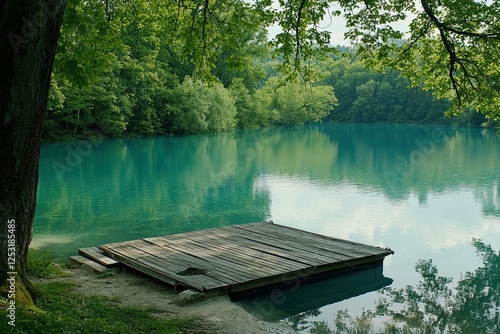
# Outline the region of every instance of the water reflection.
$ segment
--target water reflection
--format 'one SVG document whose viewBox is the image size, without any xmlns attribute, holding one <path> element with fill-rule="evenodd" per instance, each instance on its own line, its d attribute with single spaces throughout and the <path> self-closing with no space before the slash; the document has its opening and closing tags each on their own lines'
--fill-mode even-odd
<svg viewBox="0 0 500 334">
<path fill-rule="evenodd" d="M 475 129 L 455 129 L 450 127 L 430 126 L 404 126 L 391 124 L 379 125 L 341 124 L 332 129 L 323 131 L 337 147 L 336 165 L 329 178 L 337 182 L 349 182 L 382 190 L 385 195 L 395 200 L 407 198 L 412 192 L 417 193 L 421 203 L 425 204 L 429 192 L 437 192 L 466 185 L 483 188 L 486 193 L 498 192 L 498 188 L 489 187 L 497 179 L 500 159 L 497 153 L 499 141 L 496 131 L 482 131 Z"/>
<path fill-rule="evenodd" d="M 432 258 L 443 273 L 458 280 L 463 272 L 474 269 L 477 261 L 468 249 L 471 237 L 481 238 L 500 248 L 500 187 L 498 178 L 500 170 L 500 139 L 495 131 L 431 126 L 369 124 L 321 124 L 307 126 L 245 131 L 212 135 L 104 140 L 98 144 L 60 143 L 43 145 L 40 163 L 40 180 L 32 246 L 49 249 L 63 259 L 76 253 L 76 249 L 106 243 L 269 219 L 278 223 L 326 235 L 375 245 L 392 247 L 397 255 L 385 260 L 385 274 L 394 279 L 393 288 L 418 283 L 419 276 L 410 269 L 419 258 Z M 377 293 L 370 292 L 359 296 L 336 302 L 335 307 L 348 307 L 351 314 L 361 314 L 361 308 L 371 308 Z M 317 311 L 323 313 L 308 320 L 332 320 L 333 307 L 323 306 Z M 59 176 L 53 166 L 61 167 Z M 81 152 L 78 160 L 74 152 Z"/>
<path fill-rule="evenodd" d="M 40 178 L 37 213 L 35 221 L 35 236 L 33 246 L 48 246 L 54 253 L 66 256 L 73 253 L 79 247 L 152 236 L 183 232 L 238 223 L 261 221 L 269 218 L 269 193 L 264 189 L 254 191 L 252 178 L 256 173 L 256 152 L 261 144 L 250 135 L 240 142 L 233 133 L 224 135 L 105 140 L 93 146 L 91 154 L 81 156 L 78 163 L 67 164 L 69 152 L 77 152 L 79 143 L 48 144 L 43 147 L 40 164 Z M 76 236 L 68 243 L 55 242 L 58 236 L 64 237 L 69 234 Z M 71 168 L 62 169 L 65 164 Z"/>
<path fill-rule="evenodd" d="M 270 210 L 272 193 L 262 180 L 267 177 L 305 180 L 295 186 L 302 188 L 315 187 L 319 189 L 348 188 L 360 190 L 361 194 L 381 194 L 386 202 L 405 203 L 415 193 L 419 205 L 428 205 L 430 196 L 441 194 L 444 198 L 457 189 L 468 189 L 473 191 L 486 216 L 500 217 L 500 190 L 497 179 L 500 162 L 498 151 L 499 139 L 494 131 L 465 130 L 430 126 L 369 125 L 357 124 L 327 124 L 293 128 L 283 128 L 214 135 L 157 138 L 105 140 L 84 151 L 79 143 L 49 144 L 43 146 L 40 164 L 40 180 L 35 232 L 50 233 L 66 232 L 85 233 L 95 229 L 101 233 L 106 227 L 118 233 L 125 227 L 139 234 L 148 229 L 171 233 L 271 218 L 278 219 Z M 314 202 L 307 206 L 308 199 L 303 197 L 300 207 L 314 208 Z M 72 159 L 69 169 L 55 168 L 68 162 L 68 158 Z M 82 151 L 86 154 L 75 160 L 71 154 Z M 339 206 L 338 200 L 330 202 L 329 210 Z M 318 193 L 314 200 L 322 199 L 322 194 Z M 353 212 L 361 212 L 361 205 Z"/>
<path fill-rule="evenodd" d="M 362 314 L 355 316 L 351 315 L 348 310 L 341 310 L 332 315 L 333 320 L 331 325 L 324 321 L 308 321 L 308 318 L 318 317 L 318 310 L 314 309 L 298 314 L 288 319 L 289 323 L 297 329 L 306 330 L 310 333 L 385 333 L 401 334 L 415 333 L 500 333 L 500 252 L 494 250 L 483 242 L 477 240 L 472 243 L 483 265 L 472 271 L 467 271 L 455 284 L 452 278 L 439 275 L 437 266 L 433 264 L 432 260 L 421 260 L 417 263 L 415 268 L 420 277 L 419 283 L 401 288 L 384 287 L 381 291 L 381 297 L 374 309 L 363 310 Z M 373 325 L 380 319 L 384 320 L 381 326 Z"/>
<path fill-rule="evenodd" d="M 391 284 L 393 280 L 383 275 L 383 268 L 380 266 L 376 268 L 365 270 L 359 272 L 306 285 L 302 285 L 300 281 L 284 290 L 274 291 L 266 295 L 241 301 L 239 302 L 245 309 L 253 314 L 258 318 L 268 321 L 276 321 L 285 319 L 296 323 L 295 327 L 310 315 L 319 316 L 319 308 L 334 303 L 380 289 Z"/>
<path fill-rule="evenodd" d="M 446 194 L 429 191 L 427 195 L 428 204 L 422 205 L 417 194 L 410 194 L 405 201 L 388 200 L 380 190 L 364 188 L 347 184 L 333 185 L 312 182 L 305 178 L 282 176 L 264 175 L 258 179 L 258 186 L 269 191 L 271 200 L 270 209 L 274 216 L 280 217 L 280 222 L 321 234 L 399 249 L 412 247 L 416 250 L 424 250 L 440 251 L 467 244 L 472 236 L 480 238 L 484 234 L 499 234 L 500 226 L 498 220 L 492 219 L 488 220 L 483 218 L 480 205 L 472 205 L 477 199 L 473 190 L 460 188 L 453 191 L 448 190 Z"/>
</svg>

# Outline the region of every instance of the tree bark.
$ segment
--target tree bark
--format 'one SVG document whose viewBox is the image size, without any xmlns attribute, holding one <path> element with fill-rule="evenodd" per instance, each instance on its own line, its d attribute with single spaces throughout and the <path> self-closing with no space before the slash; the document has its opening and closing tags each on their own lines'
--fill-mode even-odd
<svg viewBox="0 0 500 334">
<path fill-rule="evenodd" d="M 26 278 L 26 268 L 28 248 L 32 238 L 32 230 L 35 211 L 38 180 L 38 166 L 42 131 L 46 108 L 51 73 L 66 0 L 3 0 L 0 4 L 0 176 L 0 294 L 18 302 L 32 303 L 29 292 L 24 288 L 30 285 Z M 12 279 L 7 280 L 15 276 L 15 299 L 10 296 Z"/>
</svg>

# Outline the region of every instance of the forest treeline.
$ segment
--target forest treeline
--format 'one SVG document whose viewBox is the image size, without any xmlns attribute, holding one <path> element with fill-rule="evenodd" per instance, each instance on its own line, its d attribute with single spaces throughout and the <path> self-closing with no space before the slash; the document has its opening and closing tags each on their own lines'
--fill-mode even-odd
<svg viewBox="0 0 500 334">
<path fill-rule="evenodd" d="M 278 72 L 279 59 L 274 59 L 264 28 L 242 30 L 238 41 L 221 46 L 209 75 L 197 73 L 192 63 L 178 52 L 175 43 L 165 37 L 166 31 L 156 22 L 153 14 L 139 7 L 118 22 L 105 17 L 100 9 L 85 2 L 68 3 L 54 66 L 43 138 L 53 140 L 94 135 L 115 136 L 198 133 L 226 131 L 233 129 L 295 124 L 327 120 L 357 122 L 387 122 L 454 123 L 470 125 L 479 125 L 487 122 L 483 116 L 473 111 L 466 112 L 460 118 L 450 119 L 443 115 L 450 105 L 448 101 L 435 99 L 431 93 L 418 88 L 408 88 L 409 83 L 399 72 L 391 71 L 384 74 L 367 69 L 355 57 L 349 57 L 351 49 L 339 46 L 331 57 L 310 64 L 315 79 L 287 81 Z"/>
</svg>

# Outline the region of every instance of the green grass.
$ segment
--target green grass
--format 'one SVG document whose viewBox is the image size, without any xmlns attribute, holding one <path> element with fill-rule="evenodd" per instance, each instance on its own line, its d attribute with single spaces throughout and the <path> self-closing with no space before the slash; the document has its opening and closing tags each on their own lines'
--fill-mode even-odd
<svg viewBox="0 0 500 334">
<path fill-rule="evenodd" d="M 35 334 L 62 333 L 116 334 L 157 333 L 189 333 L 193 334 L 210 333 L 216 333 L 213 328 L 206 328 L 199 320 L 192 318 L 161 318 L 157 315 L 163 311 L 153 308 L 124 307 L 120 305 L 116 299 L 104 297 L 83 295 L 75 290 L 76 284 L 67 282 L 53 281 L 52 282 L 35 284 L 34 286 L 37 291 L 37 296 L 35 303 L 37 311 L 29 310 L 20 306 L 16 307 L 16 316 L 15 327 L 9 325 L 7 315 L 5 299 L 0 300 L 0 333 L 31 333 Z M 69 275 L 52 263 L 50 254 L 46 252 L 38 252 L 30 251 L 28 262 L 28 271 L 31 276 L 46 278 L 66 276 Z"/>
<path fill-rule="evenodd" d="M 161 311 L 153 308 L 145 309 L 133 307 L 125 307 L 117 305 L 117 300 L 96 296 L 86 296 L 73 290 L 76 284 L 64 282 L 51 282 L 35 285 L 41 294 L 35 303 L 40 311 L 34 312 L 18 307 L 16 311 L 16 326 L 12 327 L 7 322 L 7 314 L 4 310 L 0 311 L 2 321 L 0 321 L 0 333 L 34 333 L 38 334 L 51 333 L 114 333 L 118 334 L 155 333 L 206 333 L 210 330 L 205 330 L 197 320 L 190 318 L 163 319 L 153 315 Z"/>
<path fill-rule="evenodd" d="M 28 255 L 27 268 L 27 273 L 29 276 L 43 278 L 58 277 L 67 276 L 69 275 L 65 272 L 58 266 L 52 262 L 52 258 L 51 254 L 47 251 L 38 251 L 30 248 Z"/>
</svg>

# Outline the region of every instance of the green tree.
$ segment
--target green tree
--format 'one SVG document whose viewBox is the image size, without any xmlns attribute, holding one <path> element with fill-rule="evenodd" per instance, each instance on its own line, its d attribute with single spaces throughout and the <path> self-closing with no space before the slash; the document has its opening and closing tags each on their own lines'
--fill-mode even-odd
<svg viewBox="0 0 500 334">
<path fill-rule="evenodd" d="M 339 1 L 347 21 L 349 39 L 361 41 L 357 48 L 365 60 L 400 69 L 415 84 L 422 84 L 433 90 L 441 97 L 448 97 L 454 92 L 454 113 L 458 113 L 458 107 L 473 107 L 491 117 L 497 118 L 500 112 L 499 57 L 500 8 L 497 2 L 481 2 L 469 0 L 447 1 L 421 0 L 420 7 L 411 2 L 401 0 L 349 1 Z M 132 3 L 117 1 L 88 1 L 72 0 L 68 9 L 76 11 L 77 32 L 82 32 L 87 28 L 95 31 L 95 53 L 78 52 L 78 33 L 69 43 L 61 42 L 74 52 L 63 62 L 64 66 L 75 70 L 75 77 L 84 81 L 93 77 L 93 70 L 103 69 L 115 59 L 106 58 L 105 46 L 114 44 L 115 33 L 135 18 L 138 23 L 151 17 L 156 24 L 163 26 L 160 30 L 182 57 L 195 65 L 195 73 L 202 77 L 210 77 L 216 59 L 224 45 L 234 45 L 242 26 L 254 25 L 259 21 L 264 27 L 276 23 L 283 29 L 274 40 L 275 52 L 283 56 L 282 68 L 293 77 L 300 71 L 309 81 L 308 67 L 303 66 L 311 57 L 329 52 L 329 34 L 319 28 L 319 22 L 325 15 L 330 2 L 325 0 L 283 0 L 277 9 L 270 0 L 259 0 L 251 3 L 241 0 L 218 0 L 169 2 L 137 0 Z M 0 267 L 2 291 L 6 290 L 9 222 L 13 219 L 17 222 L 15 233 L 19 247 L 15 268 L 24 278 L 27 250 L 30 242 L 36 199 L 39 151 L 53 61 L 66 1 L 62 0 L 5 0 L 0 5 L 0 107 L 0 145 L 4 161 L 0 167 L 1 174 L 9 176 L 1 181 L 0 213 L 2 232 L 0 236 Z M 408 13 L 414 15 L 406 43 L 393 42 L 403 37 L 402 33 L 392 28 L 391 23 L 405 18 Z M 82 63 L 90 63 L 83 75 L 78 74 Z M 88 18 L 86 13 L 99 10 L 101 15 Z"/>
<path fill-rule="evenodd" d="M 319 67 L 326 77 L 321 82 L 334 87 L 340 104 L 328 115 L 330 119 L 343 121 L 374 122 L 388 121 L 393 122 L 423 122 L 438 123 L 451 122 L 443 115 L 450 105 L 449 100 L 438 100 L 428 92 L 419 87 L 409 87 L 410 83 L 408 79 L 404 78 L 399 71 L 388 70 L 384 73 L 376 72 L 363 66 L 360 61 L 346 58 L 338 60 L 331 58 L 319 63 Z"/>
<path fill-rule="evenodd" d="M 213 132 L 218 132 L 231 130 L 236 127 L 236 111 L 235 102 L 229 90 L 223 87 L 222 84 L 215 84 L 212 86 L 207 88 L 206 91 L 205 98 L 208 106 L 207 115 L 208 131 Z"/>
<path fill-rule="evenodd" d="M 244 24 L 240 24 L 237 28 L 241 31 L 237 39 L 222 49 L 217 58 L 212 74 L 226 87 L 232 84 L 233 80 L 240 77 L 245 86 L 253 92 L 260 86 L 260 82 L 264 79 L 266 74 L 262 65 L 259 61 L 269 55 L 270 51 L 268 47 L 267 33 L 264 27 L 258 25 L 248 26 Z M 254 24 L 259 22 L 254 20 Z M 258 21 L 258 18 L 253 19 Z"/>
<path fill-rule="evenodd" d="M 356 88 L 357 99 L 353 102 L 352 107 L 352 113 L 354 121 L 369 121 L 367 122 L 378 120 L 377 116 L 376 101 L 377 87 L 379 83 L 373 80 L 369 80 L 369 81 L 361 85 Z"/>
<path fill-rule="evenodd" d="M 57 83 L 63 96 L 65 96 L 64 103 L 57 108 L 48 110 L 47 120 L 53 124 L 58 124 L 65 129 L 63 133 L 55 134 L 46 129 L 46 136 L 51 137 L 66 136 L 70 135 L 79 136 L 81 132 L 87 132 L 89 128 L 97 127 L 101 124 L 94 124 L 96 119 L 101 123 L 102 117 L 93 113 L 103 114 L 104 110 L 97 109 L 93 100 L 93 96 L 101 100 L 107 99 L 107 102 L 99 101 L 96 105 L 108 107 L 110 123 L 116 123 L 120 115 L 111 109 L 121 108 L 119 101 L 115 102 L 116 97 L 122 96 L 123 92 L 120 85 L 113 80 L 119 60 L 126 51 L 126 47 L 120 38 L 121 20 L 110 21 L 103 13 L 107 11 L 105 3 L 95 0 L 90 1 L 70 0 L 67 5 L 61 30 L 53 72 L 53 82 Z M 111 96 L 102 95 L 104 83 L 111 86 L 109 90 Z M 110 129 L 110 133 L 117 134 L 119 130 L 105 126 Z M 94 94 L 99 91 L 99 95 Z M 123 128 L 123 124 L 118 127 Z"/>
<path fill-rule="evenodd" d="M 186 77 L 183 83 L 173 90 L 171 101 L 166 107 L 167 112 L 171 117 L 171 131 L 175 133 L 193 133 L 214 132 L 227 131 L 236 128 L 236 111 L 235 102 L 229 90 L 223 87 L 221 83 L 216 83 L 209 85 L 198 79 L 194 79 L 190 77 Z"/>
<path fill-rule="evenodd" d="M 132 112 L 132 102 L 123 82 L 118 80 L 117 75 L 121 63 L 117 62 L 108 69 L 100 72 L 97 80 L 82 87 L 71 83 L 57 75 L 52 76 L 55 84 L 51 88 L 49 96 L 50 100 L 59 99 L 60 103 L 48 106 L 45 130 L 43 135 L 47 138 L 57 139 L 71 137 L 81 138 L 82 134 L 86 136 L 92 133 L 115 136 L 122 134 L 129 124 L 129 118 Z"/>
<path fill-rule="evenodd" d="M 421 0 L 417 3 L 399 0 L 362 2 L 348 1 L 342 3 L 348 27 L 347 38 L 359 41 L 357 45 L 359 54 L 369 64 L 382 69 L 387 66 L 401 70 L 404 76 L 409 78 L 413 85 L 419 85 L 431 90 L 440 98 L 451 98 L 454 103 L 449 113 L 454 116 L 469 106 L 495 119 L 500 116 L 499 81 L 500 72 L 498 67 L 500 56 L 498 49 L 500 45 L 500 25 L 496 19 L 500 14 L 500 7 L 497 2 L 463 0 L 451 1 Z M 396 29 L 392 24 L 411 17 L 408 34 Z M 402 38 L 406 39 L 401 43 Z"/>
<path fill-rule="evenodd" d="M 205 84 L 199 80 L 194 80 L 188 76 L 182 84 L 177 87 L 174 91 L 173 94 L 175 102 L 166 106 L 167 110 L 167 114 L 171 115 L 172 122 L 172 126 L 171 130 L 176 133 L 198 133 L 207 131 L 208 127 L 207 119 L 208 105 L 204 95 L 205 91 Z"/>
<path fill-rule="evenodd" d="M 257 114 L 255 112 L 255 106 L 252 97 L 248 88 L 243 82 L 243 78 L 234 78 L 229 88 L 229 90 L 234 100 L 234 103 L 237 111 L 236 116 L 236 122 L 238 128 L 250 128 L 258 126 Z"/>
<path fill-rule="evenodd" d="M 86 134 L 91 130 L 96 130 L 106 135 L 119 135 L 125 131 L 129 123 L 129 118 L 132 112 L 132 104 L 124 86 L 120 82 L 116 80 L 114 71 L 106 71 L 108 75 L 101 77 L 99 81 L 92 85 L 91 91 L 89 92 L 90 102 L 90 112 L 84 126 Z"/>
<path fill-rule="evenodd" d="M 332 87 L 323 85 L 314 85 L 310 83 L 303 82 L 283 82 L 279 77 L 270 77 L 262 88 L 256 92 L 256 106 L 258 109 L 257 114 L 264 115 L 268 111 L 267 116 L 270 124 L 302 124 L 313 121 L 319 121 L 328 115 L 337 101 Z"/>
</svg>

